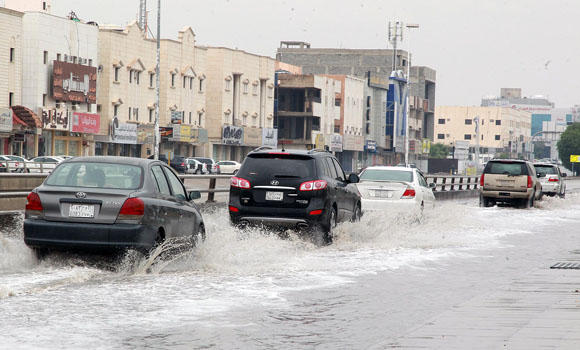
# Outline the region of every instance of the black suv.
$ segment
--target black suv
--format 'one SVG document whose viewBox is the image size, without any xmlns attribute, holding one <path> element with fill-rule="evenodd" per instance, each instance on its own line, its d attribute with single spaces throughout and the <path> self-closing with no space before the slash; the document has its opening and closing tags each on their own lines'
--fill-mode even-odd
<svg viewBox="0 0 580 350">
<path fill-rule="evenodd" d="M 172 168 L 179 173 L 185 173 L 187 169 L 187 165 L 185 159 L 185 157 L 176 155 L 173 155 L 170 161 L 169 162 L 170 167 Z M 167 164 L 168 162 L 167 156 L 164 154 L 159 154 L 159 156 L 158 160 L 163 162 Z M 147 159 L 154 159 L 154 155 L 150 155 Z"/>
<path fill-rule="evenodd" d="M 235 225 L 261 224 L 300 229 L 307 229 L 315 235 L 315 241 L 322 243 L 330 243 L 332 239 L 332 231 L 338 222 L 349 220 L 359 220 L 361 215 L 361 197 L 355 185 L 360 180 L 356 174 L 352 174 L 347 178 L 337 159 L 326 151 L 268 150 L 258 150 L 248 154 L 236 176 L 231 178 L 229 209 L 231 222 Z"/>
</svg>

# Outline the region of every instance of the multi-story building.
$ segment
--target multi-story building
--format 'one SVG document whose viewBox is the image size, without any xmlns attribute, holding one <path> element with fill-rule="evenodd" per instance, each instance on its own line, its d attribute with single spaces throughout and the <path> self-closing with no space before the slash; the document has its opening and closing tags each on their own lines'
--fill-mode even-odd
<svg viewBox="0 0 580 350">
<path fill-rule="evenodd" d="M 278 131 L 278 142 L 286 148 L 297 149 L 324 149 L 325 147 L 336 152 L 342 151 L 342 140 L 339 129 L 335 129 L 335 125 L 340 125 L 340 110 L 341 82 L 328 76 L 307 74 L 303 75 L 295 74 L 277 74 L 278 83 L 276 92 L 277 98 L 277 107 L 275 121 Z"/>
<path fill-rule="evenodd" d="M 504 153 L 511 157 L 528 157 L 531 150 L 531 131 L 530 112 L 504 107 L 443 106 L 437 106 L 435 110 L 435 142 L 455 146 L 457 141 L 468 142 L 470 147 L 474 148 L 478 144 L 475 119 L 479 117 L 479 145 L 481 154 L 496 154 Z"/>
<path fill-rule="evenodd" d="M 330 78 L 340 81 L 341 85 L 341 91 L 338 97 L 340 101 L 340 118 L 334 122 L 334 133 L 339 134 L 342 139 L 342 150 L 337 154 L 342 165 L 345 170 L 350 172 L 355 171 L 363 165 L 364 137 L 363 121 L 365 106 L 365 80 L 357 77 L 345 75 L 329 75 Z"/>
<path fill-rule="evenodd" d="M 7 8 L 22 12 L 29 11 L 38 11 L 47 13 L 51 13 L 51 6 L 52 0 L 4 0 L 0 2 L 0 6 L 3 6 Z"/>
<path fill-rule="evenodd" d="M 355 49 L 311 48 L 310 43 L 300 42 L 290 42 L 282 41 L 277 52 L 277 59 L 286 63 L 302 66 L 304 74 L 328 74 L 335 75 L 339 74 L 356 76 L 360 78 L 368 78 L 368 76 L 391 76 L 393 69 L 393 49 Z M 426 67 L 411 68 L 411 81 L 417 84 L 416 88 L 411 88 L 411 105 L 414 110 L 410 117 L 415 119 L 410 121 L 411 131 L 410 144 L 416 151 L 411 153 L 411 160 L 418 156 L 420 149 L 419 145 L 424 138 L 432 137 L 433 123 L 433 114 L 435 103 L 435 71 Z M 386 124 L 398 122 L 398 126 L 385 127 L 381 122 L 368 123 L 368 131 L 365 124 L 365 137 L 370 146 L 365 148 L 364 159 L 373 164 L 399 162 L 405 149 L 392 143 L 401 135 L 394 134 L 397 127 L 403 126 L 402 119 L 406 112 L 400 112 L 398 120 L 387 121 Z M 406 73 L 409 62 L 408 53 L 403 50 L 397 50 L 395 57 L 395 71 Z M 386 94 L 377 91 L 375 95 L 375 102 L 370 102 L 374 106 L 377 97 L 382 96 L 386 99 L 380 102 L 387 105 Z M 427 99 L 431 105 L 422 105 L 420 109 L 414 102 Z M 406 85 L 407 79 L 402 76 L 401 84 Z M 381 127 L 380 131 L 375 131 L 373 127 Z M 385 138 L 379 136 L 379 132 L 384 133 Z M 426 115 L 423 106 L 428 106 Z M 396 104 L 390 103 L 391 109 Z M 397 158 L 392 152 L 398 153 Z M 395 108 L 405 108 L 401 105 Z M 384 119 L 388 118 L 384 112 Z M 376 158 L 382 158 L 381 162 Z"/>
<path fill-rule="evenodd" d="M 206 123 L 208 131 L 209 140 L 206 154 L 216 159 L 227 159 L 240 161 L 253 149 L 265 143 L 265 138 L 273 132 L 275 62 L 273 58 L 251 54 L 240 50 L 218 47 L 207 47 L 207 70 Z"/>
<path fill-rule="evenodd" d="M 364 156 L 364 165 L 368 166 L 384 164 L 384 156 L 387 146 L 386 123 L 387 108 L 386 104 L 389 85 L 389 75 L 368 72 L 367 77 L 367 81 L 365 85 L 364 120 L 365 150 Z"/>
<path fill-rule="evenodd" d="M 145 35 L 135 21 L 125 28 L 101 27 L 99 31 L 99 107 L 103 121 L 96 150 L 97 154 L 119 155 L 145 157 L 153 153 L 153 134 L 155 117 L 156 59 L 156 42 Z M 179 32 L 177 40 L 161 39 L 160 44 L 160 95 L 159 122 L 161 133 L 160 153 L 166 154 L 170 153 L 187 156 L 204 154 L 201 144 L 207 142 L 207 133 L 205 129 L 205 109 L 206 81 L 205 70 L 206 50 L 195 46 L 195 35 L 189 27 Z"/>
<path fill-rule="evenodd" d="M 29 157 L 37 155 L 93 155 L 94 147 L 93 134 L 98 132 L 100 123 L 99 115 L 96 114 L 97 74 L 98 58 L 97 53 L 98 29 L 96 25 L 81 22 L 74 15 L 67 18 L 54 16 L 45 12 L 25 12 L 22 18 L 22 92 L 21 106 L 12 107 L 15 116 L 27 124 L 21 150 L 15 151 Z M 42 128 L 40 138 L 35 128 Z"/>
<path fill-rule="evenodd" d="M 21 104 L 22 44 L 22 19 L 23 13 L 0 7 L 0 42 L 0 84 L 0 154 L 10 154 L 17 153 L 22 143 L 12 142 L 16 139 L 20 139 L 20 135 L 24 135 L 15 132 L 13 128 L 13 117 L 11 107 Z"/>
<path fill-rule="evenodd" d="M 410 103 L 409 126 L 409 156 L 410 162 L 415 162 L 422 158 L 427 159 L 430 147 L 422 147 L 428 145 L 430 141 L 434 139 L 434 123 L 435 101 L 436 75 L 436 71 L 428 67 L 418 66 L 411 66 L 410 71 L 411 86 L 409 105 Z"/>
</svg>

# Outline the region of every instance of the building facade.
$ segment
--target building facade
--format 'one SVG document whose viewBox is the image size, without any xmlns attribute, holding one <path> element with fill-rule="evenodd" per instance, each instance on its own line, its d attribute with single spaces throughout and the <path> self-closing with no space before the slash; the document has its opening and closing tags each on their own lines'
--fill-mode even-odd
<svg viewBox="0 0 580 350">
<path fill-rule="evenodd" d="M 503 107 L 442 106 L 437 106 L 435 110 L 435 142 L 444 144 L 453 147 L 460 143 L 468 143 L 471 149 L 478 144 L 475 118 L 479 118 L 479 140 L 480 154 L 504 155 L 514 158 L 528 158 L 531 152 L 531 116 L 529 112 Z"/>
<path fill-rule="evenodd" d="M 22 45 L 22 19 L 23 13 L 5 8 L 0 8 L 0 44 L 0 82 L 0 154 L 21 154 L 19 151 L 22 147 L 18 145 L 16 140 L 23 138 L 13 127 L 13 115 L 11 107 L 17 105 L 21 105 Z"/>
<path fill-rule="evenodd" d="M 265 138 L 273 132 L 274 114 L 274 94 L 275 60 L 269 57 L 256 55 L 233 49 L 218 47 L 207 47 L 207 65 L 206 124 L 208 132 L 208 141 L 205 154 L 219 160 L 234 160 L 241 161 L 251 150 L 264 144 Z"/>
</svg>

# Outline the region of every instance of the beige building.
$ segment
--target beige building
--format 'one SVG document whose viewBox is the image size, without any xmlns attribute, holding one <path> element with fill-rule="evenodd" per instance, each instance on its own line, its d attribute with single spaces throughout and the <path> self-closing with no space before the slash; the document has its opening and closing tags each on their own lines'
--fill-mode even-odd
<svg viewBox="0 0 580 350">
<path fill-rule="evenodd" d="M 471 147 L 476 147 L 476 132 L 474 118 L 479 117 L 480 121 L 480 137 L 479 144 L 485 153 L 508 153 L 514 157 L 520 156 L 529 151 L 529 144 L 531 137 L 531 113 L 505 107 L 483 107 L 461 106 L 436 106 L 435 111 L 435 125 L 434 129 L 435 143 L 441 143 L 452 146 L 457 141 L 468 141 Z"/>
<path fill-rule="evenodd" d="M 101 27 L 99 31 L 99 87 L 98 92 L 99 110 L 102 117 L 100 142 L 97 146 L 96 154 L 103 154 L 145 157 L 153 153 L 153 127 L 155 118 L 156 56 L 156 41 L 147 37 L 134 21 L 125 28 Z M 160 104 L 159 113 L 161 136 L 160 154 L 172 153 L 187 156 L 203 154 L 200 144 L 206 142 L 207 134 L 204 129 L 205 123 L 205 97 L 206 91 L 205 62 L 206 50 L 195 47 L 195 35 L 191 28 L 187 27 L 180 31 L 177 40 L 162 39 L 160 46 Z"/>
<path fill-rule="evenodd" d="M 217 47 L 207 47 L 207 66 L 206 119 L 209 141 L 207 148 L 207 155 L 217 160 L 242 160 L 248 152 L 264 143 L 264 131 L 270 132 L 273 126 L 274 80 L 275 60 L 269 57 L 260 56 L 233 49 Z"/>
<path fill-rule="evenodd" d="M 15 105 L 21 105 L 22 59 L 22 19 L 23 13 L 4 8 L 0 8 L 0 42 L 0 149 L 0 154 L 13 154 L 11 140 L 14 136 L 13 129 L 12 113 L 9 108 Z"/>
</svg>

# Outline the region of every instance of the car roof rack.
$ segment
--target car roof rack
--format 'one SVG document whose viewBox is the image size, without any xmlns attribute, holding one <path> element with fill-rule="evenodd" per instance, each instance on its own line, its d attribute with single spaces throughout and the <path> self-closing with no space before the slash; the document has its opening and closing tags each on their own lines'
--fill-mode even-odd
<svg viewBox="0 0 580 350">
<path fill-rule="evenodd" d="M 270 150 L 275 149 L 269 146 L 261 146 L 259 147 L 258 147 L 252 150 L 252 152 L 256 152 L 264 150 Z"/>
<path fill-rule="evenodd" d="M 313 149 L 308 151 L 309 154 L 311 154 L 315 152 L 320 152 L 331 153 L 330 151 L 326 149 L 322 149 L 318 148 L 319 149 Z"/>
</svg>

